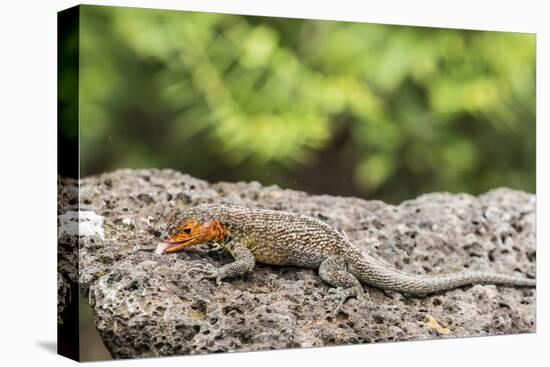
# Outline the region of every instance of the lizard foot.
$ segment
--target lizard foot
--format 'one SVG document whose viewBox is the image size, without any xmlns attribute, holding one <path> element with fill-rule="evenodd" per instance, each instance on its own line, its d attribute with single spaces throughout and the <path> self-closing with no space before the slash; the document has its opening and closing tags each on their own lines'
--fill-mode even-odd
<svg viewBox="0 0 550 367">
<path fill-rule="evenodd" d="M 206 279 L 215 279 L 217 285 L 219 286 L 221 283 L 223 278 L 223 274 L 220 272 L 218 268 L 216 268 L 210 264 L 205 265 L 203 264 L 197 264 L 190 270 L 193 271 L 203 273 L 199 280 Z"/>
<path fill-rule="evenodd" d="M 327 298 L 334 300 L 338 302 L 331 315 L 334 317 L 342 310 L 342 307 L 347 299 L 351 297 L 355 297 L 358 298 L 363 296 L 363 292 L 354 287 L 344 288 L 338 287 L 329 289 L 329 295 Z"/>
</svg>

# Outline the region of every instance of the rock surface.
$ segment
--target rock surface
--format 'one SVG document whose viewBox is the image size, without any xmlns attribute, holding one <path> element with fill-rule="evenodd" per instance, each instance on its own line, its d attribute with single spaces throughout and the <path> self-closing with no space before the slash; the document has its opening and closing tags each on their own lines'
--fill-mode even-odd
<svg viewBox="0 0 550 367">
<path fill-rule="evenodd" d="M 156 255 L 155 250 L 166 224 L 164 220 L 173 209 L 208 202 L 219 202 L 297 212 L 322 219 L 347 235 L 357 246 L 398 269 L 417 274 L 436 274 L 469 270 L 485 270 L 534 277 L 536 256 L 535 237 L 535 195 L 508 189 L 497 189 L 477 197 L 466 194 L 435 193 L 424 195 L 396 206 L 353 198 L 311 195 L 274 186 L 264 187 L 257 183 L 208 183 L 171 170 L 122 170 L 83 179 L 80 186 L 81 220 L 102 217 L 101 231 L 88 231 L 80 235 L 79 266 L 80 291 L 86 296 L 94 313 L 96 325 L 105 344 L 115 358 L 125 358 L 334 345 L 535 332 L 535 289 L 483 285 L 467 286 L 420 299 L 364 286 L 368 296 L 363 302 L 352 298 L 343 307 L 344 312 L 332 318 L 333 301 L 325 297 L 330 287 L 321 280 L 316 271 L 289 267 L 277 267 L 258 264 L 253 274 L 243 279 L 228 280 L 220 286 L 209 280 L 199 280 L 202 274 L 189 271 L 194 265 L 210 263 L 218 267 L 233 260 L 227 255 L 207 255 L 205 246 L 197 246 L 176 254 Z M 65 238 L 60 246 L 60 258 L 71 257 L 75 241 Z M 74 181 L 61 181 L 60 194 L 70 191 Z M 74 281 L 75 268 L 59 276 Z"/>
</svg>

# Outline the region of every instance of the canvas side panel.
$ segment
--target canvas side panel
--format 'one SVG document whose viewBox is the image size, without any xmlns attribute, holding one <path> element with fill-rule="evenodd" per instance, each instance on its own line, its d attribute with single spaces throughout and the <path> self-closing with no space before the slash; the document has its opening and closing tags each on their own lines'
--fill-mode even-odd
<svg viewBox="0 0 550 367">
<path fill-rule="evenodd" d="M 79 321 L 78 250 L 78 220 L 79 140 L 79 10 L 79 6 L 58 12 L 58 153 L 58 204 L 57 208 L 58 224 L 58 261 L 57 265 L 58 299 L 58 315 L 57 350 L 59 354 L 74 360 L 79 360 Z"/>
</svg>

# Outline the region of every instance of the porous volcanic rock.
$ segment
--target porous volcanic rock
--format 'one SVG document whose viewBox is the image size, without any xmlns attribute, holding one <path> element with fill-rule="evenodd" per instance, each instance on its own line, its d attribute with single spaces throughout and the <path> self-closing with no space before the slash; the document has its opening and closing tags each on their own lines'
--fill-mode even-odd
<svg viewBox="0 0 550 367">
<path fill-rule="evenodd" d="M 364 285 L 367 295 L 364 300 L 351 299 L 344 305 L 343 312 L 332 318 L 335 301 L 327 296 L 330 287 L 312 270 L 258 264 L 252 275 L 226 281 L 219 286 L 190 269 L 197 264 L 211 264 L 217 267 L 232 261 L 230 255 L 208 255 L 206 245 L 195 246 L 175 254 L 155 254 L 159 239 L 167 224 L 165 220 L 173 209 L 214 202 L 297 212 L 319 218 L 345 233 L 355 245 L 400 270 L 421 274 L 438 274 L 471 270 L 483 270 L 534 277 L 536 256 L 535 231 L 535 195 L 509 189 L 497 189 L 476 197 L 468 194 L 430 193 L 394 206 L 380 201 L 367 201 L 357 198 L 314 195 L 256 183 L 210 183 L 170 170 L 121 170 L 80 180 L 80 241 L 70 240 L 71 231 L 62 231 L 65 237 L 59 247 L 62 259 L 71 257 L 75 242 L 79 243 L 79 287 L 93 309 L 97 330 L 114 358 L 126 358 L 319 346 L 535 332 L 536 289 L 483 285 L 468 286 L 425 297 L 412 297 Z M 76 182 L 60 180 L 60 193 L 71 191 Z M 74 269 L 67 275 L 60 268 L 60 278 L 74 282 Z M 69 287 L 61 287 L 64 297 Z M 72 216 L 65 211 L 65 219 Z"/>
</svg>

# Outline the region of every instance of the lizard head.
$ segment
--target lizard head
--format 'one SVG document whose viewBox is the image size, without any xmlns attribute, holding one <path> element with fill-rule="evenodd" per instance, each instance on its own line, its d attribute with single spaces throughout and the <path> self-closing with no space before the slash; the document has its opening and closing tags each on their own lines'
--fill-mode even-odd
<svg viewBox="0 0 550 367">
<path fill-rule="evenodd" d="M 176 252 L 196 244 L 211 242 L 223 242 L 229 234 L 228 230 L 225 227 L 219 220 L 215 219 L 215 216 L 205 211 L 206 205 L 204 208 L 196 207 L 178 212 L 169 219 L 169 225 L 166 233 L 165 238 L 162 242 L 168 246 L 164 248 L 163 252 L 168 253 Z"/>
</svg>

